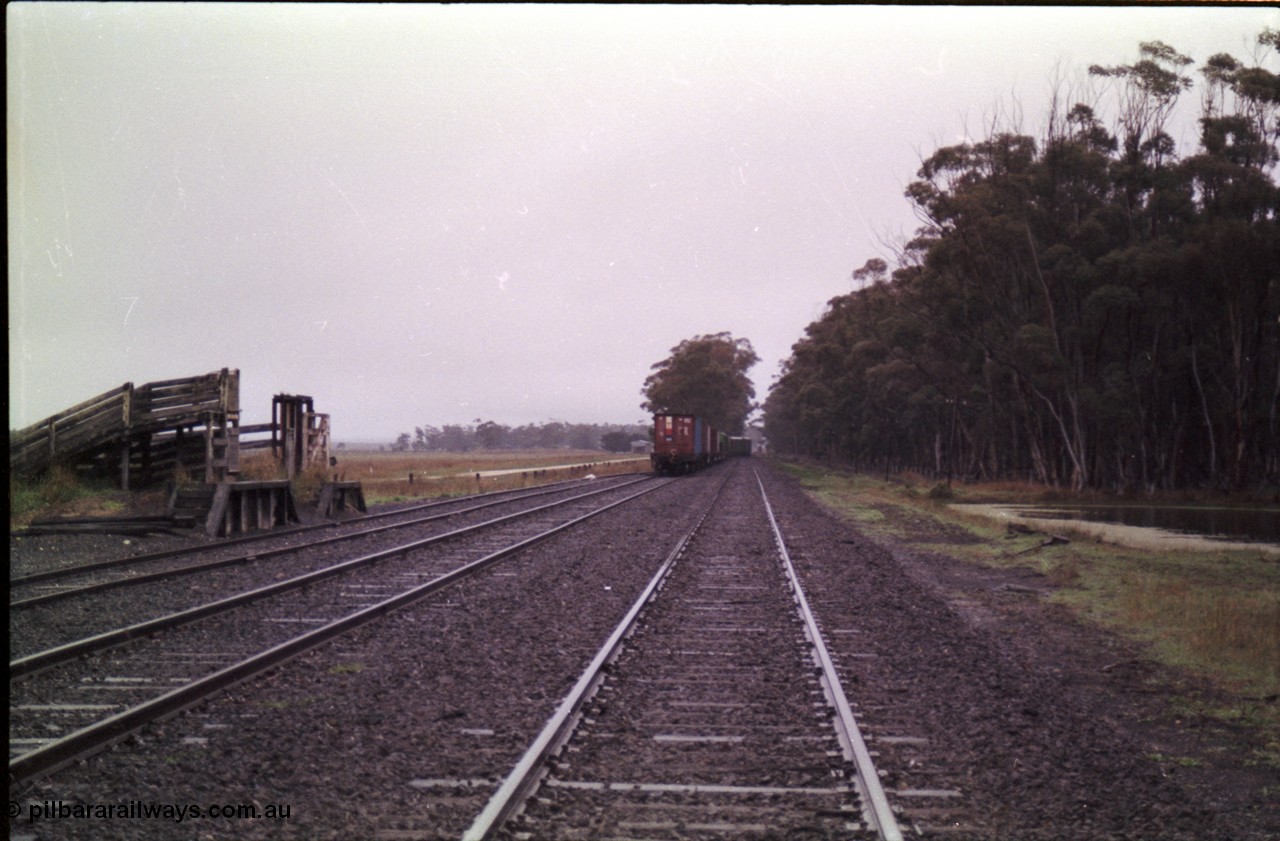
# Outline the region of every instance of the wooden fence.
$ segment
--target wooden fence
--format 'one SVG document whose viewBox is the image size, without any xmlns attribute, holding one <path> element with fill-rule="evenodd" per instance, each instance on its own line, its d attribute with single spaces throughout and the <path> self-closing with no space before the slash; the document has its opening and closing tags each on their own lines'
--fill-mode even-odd
<svg viewBox="0 0 1280 841">
<path fill-rule="evenodd" d="M 130 382 L 10 434 L 10 465 L 12 474 L 33 478 L 57 463 L 76 468 L 119 470 L 120 487 L 129 488 L 131 481 L 148 482 L 172 476 L 177 469 L 202 474 L 205 482 L 222 481 L 239 473 L 239 372 L 235 369 L 225 369 L 200 376 L 149 383 L 136 387 Z"/>
<path fill-rule="evenodd" d="M 314 412 L 312 397 L 301 395 L 276 395 L 272 404 L 272 423 L 240 426 L 239 370 L 225 369 L 200 376 L 147 383 L 136 387 L 129 382 L 10 435 L 10 473 L 31 478 L 56 465 L 111 474 L 117 471 L 122 489 L 177 477 L 200 480 L 210 484 L 238 479 L 241 450 L 270 448 L 290 479 L 313 464 L 327 464 L 329 457 L 329 415 Z"/>
</svg>

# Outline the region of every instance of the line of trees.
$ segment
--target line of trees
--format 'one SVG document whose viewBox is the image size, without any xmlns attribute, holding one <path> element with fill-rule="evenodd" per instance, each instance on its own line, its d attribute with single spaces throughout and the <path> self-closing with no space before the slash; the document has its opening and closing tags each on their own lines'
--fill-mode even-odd
<svg viewBox="0 0 1280 841">
<path fill-rule="evenodd" d="M 629 452 L 633 440 L 651 440 L 651 430 L 644 424 L 621 425 L 617 424 L 573 424 L 555 420 L 540 424 L 530 424 L 514 427 L 478 419 L 472 424 L 416 427 L 413 434 L 401 433 L 392 447 L 393 451 L 448 452 L 468 452 L 473 450 L 530 449 L 561 449 L 600 450 L 608 452 Z"/>
<path fill-rule="evenodd" d="M 1280 482 L 1280 196 L 1274 180 L 1280 124 L 1280 76 L 1272 70 L 1280 32 L 1262 33 L 1251 66 L 1220 53 L 1201 66 L 1199 147 L 1182 158 L 1166 128 L 1176 102 L 1193 85 L 1188 58 L 1162 42 L 1142 43 L 1137 63 L 1090 69 L 1091 102 L 1076 102 L 1059 87 L 1039 138 L 991 124 L 984 140 L 940 148 L 926 160 L 905 193 L 922 223 L 915 239 L 899 247 L 896 268 L 874 259 L 853 273 L 857 290 L 834 299 L 787 359 L 763 407 L 769 441 L 780 451 L 837 459 L 871 470 L 909 468 L 976 478 L 1018 477 L 1077 488 L 1164 489 L 1194 486 L 1237 489 Z M 1099 102 L 1109 102 L 1115 116 L 1108 126 L 1099 115 Z"/>
</svg>

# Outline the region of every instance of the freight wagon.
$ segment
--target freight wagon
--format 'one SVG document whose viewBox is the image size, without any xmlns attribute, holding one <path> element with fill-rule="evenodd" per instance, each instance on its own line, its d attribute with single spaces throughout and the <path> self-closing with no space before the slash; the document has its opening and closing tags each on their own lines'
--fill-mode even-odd
<svg viewBox="0 0 1280 841">
<path fill-rule="evenodd" d="M 750 440 L 745 438 L 732 438 L 697 416 L 685 414 L 659 413 L 654 415 L 654 448 L 651 457 L 651 463 L 655 472 L 666 474 L 677 474 L 690 472 L 717 462 L 730 455 L 750 455 Z"/>
</svg>

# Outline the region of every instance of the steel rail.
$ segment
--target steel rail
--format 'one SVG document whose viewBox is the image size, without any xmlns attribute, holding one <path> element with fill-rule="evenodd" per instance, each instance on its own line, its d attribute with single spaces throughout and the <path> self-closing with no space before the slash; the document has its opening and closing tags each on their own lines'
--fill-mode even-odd
<svg viewBox="0 0 1280 841">
<path fill-rule="evenodd" d="M 277 529 L 269 532 L 224 539 L 215 544 L 185 547 L 85 563 L 73 566 L 37 572 L 9 579 L 10 588 L 33 585 L 42 582 L 126 565 L 143 563 L 173 557 L 204 552 L 214 549 L 288 536 L 341 525 L 340 521 L 325 521 L 327 522 Z"/>
<path fill-rule="evenodd" d="M 254 601 L 304 586 L 392 557 L 584 499 L 617 490 L 619 486 L 612 486 L 543 505 L 444 533 L 365 555 L 278 582 L 190 608 L 39 651 L 10 661 L 9 676 L 11 680 L 90 653 L 119 645 L 139 637 L 169 629 L 236 608 Z"/>
<path fill-rule="evenodd" d="M 640 614 L 652 599 L 691 539 L 702 526 L 728 481 L 727 476 L 692 528 L 679 539 L 639 596 L 561 702 L 542 730 L 493 795 L 462 837 L 463 841 L 484 841 L 493 837 L 507 820 L 515 813 L 537 786 L 545 772 L 545 761 L 562 747 L 571 735 L 580 717 L 582 707 L 595 693 L 603 679 L 605 667 L 618 656 L 622 643 L 632 632 Z"/>
<path fill-rule="evenodd" d="M 780 555 L 812 648 L 814 658 L 821 671 L 822 682 L 836 713 L 834 723 L 846 759 L 853 764 L 857 773 L 857 783 L 864 797 L 864 817 L 871 828 L 885 841 L 902 841 L 903 836 L 890 807 L 872 760 L 819 629 L 794 567 L 759 473 L 753 469 Z"/>
<path fill-rule="evenodd" d="M 38 572 L 9 579 L 10 589 L 59 578 L 184 555 L 201 553 L 216 549 L 295 535 L 321 529 L 329 529 L 356 522 L 363 523 L 477 499 L 518 494 L 508 499 L 495 500 L 494 504 L 556 493 L 566 490 L 561 486 L 583 481 L 576 479 L 547 484 L 530 493 L 519 494 L 518 490 L 505 490 L 429 502 L 394 510 L 362 515 L 345 521 L 329 520 L 324 522 L 271 530 L 267 532 L 223 539 L 214 544 L 183 547 L 124 557 L 95 561 L 68 567 Z M 474 506 L 451 513 L 463 513 L 483 506 Z M 258 553 L 259 558 L 267 553 Z M 11 603 L 12 607 L 20 603 Z"/>
<path fill-rule="evenodd" d="M 505 499 L 493 500 L 447 512 L 425 516 L 318 539 L 305 543 L 268 549 L 167 570 L 161 570 L 99 582 L 18 600 L 10 603 L 9 610 L 27 608 L 102 591 L 194 574 L 365 537 L 427 523 L 531 498 L 564 492 L 564 487 L 554 490 L 545 490 Z M 615 484 L 598 492 L 626 487 L 644 480 L 643 478 Z M 204 547 L 204 551 L 220 547 Z M 403 514 L 405 510 L 392 513 Z M 326 523 L 324 527 L 334 525 Z"/>
<path fill-rule="evenodd" d="M 9 763 L 9 784 L 11 789 L 99 751 L 148 725 L 171 717 L 217 693 L 273 668 L 341 634 L 372 621 L 445 588 L 509 556 L 669 484 L 669 480 L 634 493 L 533 536 L 501 549 L 420 585 L 293 638 L 243 660 L 90 725 L 13 759 Z"/>
</svg>

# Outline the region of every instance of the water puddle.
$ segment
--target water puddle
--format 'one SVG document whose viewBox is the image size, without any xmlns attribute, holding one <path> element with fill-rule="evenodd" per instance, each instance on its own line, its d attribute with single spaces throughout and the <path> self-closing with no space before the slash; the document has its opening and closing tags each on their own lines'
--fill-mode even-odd
<svg viewBox="0 0 1280 841">
<path fill-rule="evenodd" d="M 1068 527 L 1077 532 L 1082 531 L 1103 541 L 1141 548 L 1160 548 L 1260 550 L 1267 554 L 1280 556 L 1280 510 L 1272 508 L 1214 508 L 1198 506 L 1003 504 L 956 504 L 955 508 L 1005 522 L 1019 523 L 1048 533 Z"/>
</svg>

